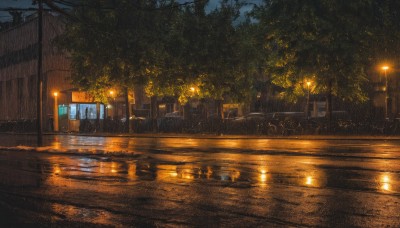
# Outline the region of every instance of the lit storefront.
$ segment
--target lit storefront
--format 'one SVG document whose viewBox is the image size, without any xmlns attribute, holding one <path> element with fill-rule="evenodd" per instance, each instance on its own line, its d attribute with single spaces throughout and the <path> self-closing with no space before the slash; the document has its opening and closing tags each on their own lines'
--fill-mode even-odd
<svg viewBox="0 0 400 228">
<path fill-rule="evenodd" d="M 90 122 L 90 124 L 94 126 L 96 130 L 101 130 L 105 117 L 106 111 L 106 107 L 104 104 L 91 102 L 92 99 L 86 93 L 73 91 L 69 92 L 64 92 L 67 97 L 66 101 L 70 101 L 70 103 L 58 104 L 58 119 L 61 132 L 79 132 L 80 130 L 81 123 L 84 119 Z M 70 99 L 67 98 L 70 97 Z"/>
</svg>

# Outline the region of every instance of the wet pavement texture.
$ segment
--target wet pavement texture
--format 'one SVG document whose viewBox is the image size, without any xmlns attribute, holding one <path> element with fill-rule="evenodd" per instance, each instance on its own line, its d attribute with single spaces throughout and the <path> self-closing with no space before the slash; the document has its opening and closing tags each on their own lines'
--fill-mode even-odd
<svg viewBox="0 0 400 228">
<path fill-rule="evenodd" d="M 400 140 L 345 140 L 279 139 L 222 139 L 95 137 L 61 135 L 45 136 L 45 147 L 34 148 L 36 138 L 32 136 L 0 135 L 0 226 L 26 225 L 55 226 L 81 226 L 185 227 L 377 227 L 400 227 Z"/>
</svg>

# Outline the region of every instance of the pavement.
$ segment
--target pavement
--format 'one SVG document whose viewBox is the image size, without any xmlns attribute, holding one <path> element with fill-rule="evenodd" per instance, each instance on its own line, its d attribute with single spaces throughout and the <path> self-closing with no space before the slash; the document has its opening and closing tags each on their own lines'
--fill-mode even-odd
<svg viewBox="0 0 400 228">
<path fill-rule="evenodd" d="M 178 138 L 219 139 L 288 139 L 311 140 L 400 140 L 400 135 L 292 135 L 287 136 L 253 135 L 246 135 L 224 134 L 216 135 L 218 134 L 196 134 L 174 133 L 108 133 L 102 132 L 94 133 L 64 132 L 44 132 L 43 135 L 73 135 L 77 136 L 100 137 L 121 137 L 144 138 Z M 0 134 L 7 135 L 37 135 L 34 133 L 21 133 L 5 132 L 1 132 Z"/>
<path fill-rule="evenodd" d="M 80 133 L 76 132 L 66 133 L 61 133 L 47 132 L 43 135 L 74 135 L 79 136 L 102 137 L 122 137 L 145 138 L 187 138 L 210 139 L 288 139 L 311 140 L 400 140 L 400 135 L 298 135 L 280 136 L 258 135 L 245 135 L 223 134 L 219 135 L 213 134 L 196 134 L 174 133 L 106 133 L 102 132 L 98 133 Z"/>
</svg>

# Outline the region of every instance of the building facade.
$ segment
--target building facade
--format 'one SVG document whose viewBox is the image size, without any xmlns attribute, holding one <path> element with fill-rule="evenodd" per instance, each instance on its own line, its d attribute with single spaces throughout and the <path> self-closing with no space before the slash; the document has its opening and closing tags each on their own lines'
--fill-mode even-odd
<svg viewBox="0 0 400 228">
<path fill-rule="evenodd" d="M 17 122 L 23 120 L 36 120 L 37 116 L 37 83 L 38 77 L 37 73 L 38 65 L 38 18 L 34 15 L 21 23 L 0 33 L 0 122 L 11 121 Z M 58 130 L 65 131 L 70 131 L 79 130 L 79 119 L 99 119 L 101 114 L 104 120 L 104 105 L 94 103 L 90 97 L 85 93 L 75 90 L 69 81 L 70 75 L 70 62 L 66 55 L 60 52 L 53 44 L 53 40 L 64 32 L 64 24 L 59 17 L 44 12 L 43 19 L 42 70 L 43 82 L 43 130 L 48 131 Z M 56 124 L 53 119 L 58 119 Z M 60 118 L 54 118 L 56 116 Z"/>
</svg>

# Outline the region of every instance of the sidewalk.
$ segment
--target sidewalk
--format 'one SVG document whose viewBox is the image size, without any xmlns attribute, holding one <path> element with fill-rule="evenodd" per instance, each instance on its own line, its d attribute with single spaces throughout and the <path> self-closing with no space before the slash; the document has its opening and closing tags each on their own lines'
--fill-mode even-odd
<svg viewBox="0 0 400 228">
<path fill-rule="evenodd" d="M 77 136 L 100 137 L 122 137 L 145 138 L 175 138 L 198 139 L 229 139 L 233 140 L 244 139 L 270 139 L 283 140 L 287 139 L 298 140 L 400 140 L 400 135 L 392 136 L 376 135 L 302 135 L 280 136 L 256 135 L 236 135 L 224 134 L 220 135 L 212 134 L 199 134 L 169 133 L 102 133 L 79 133 L 75 132 L 71 133 L 57 133 L 47 132 L 43 135 L 72 135 Z"/>
</svg>

